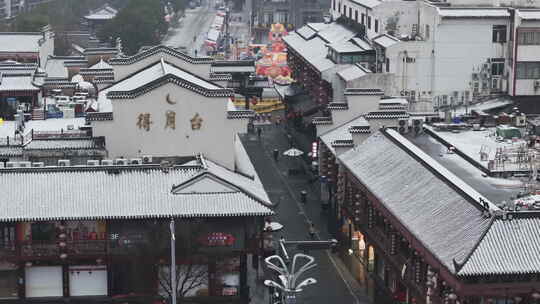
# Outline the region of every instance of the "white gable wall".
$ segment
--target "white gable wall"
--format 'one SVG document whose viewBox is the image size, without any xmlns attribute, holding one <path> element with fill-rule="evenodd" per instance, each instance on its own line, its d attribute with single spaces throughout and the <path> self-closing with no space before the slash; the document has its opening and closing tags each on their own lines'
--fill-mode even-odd
<svg viewBox="0 0 540 304">
<path fill-rule="evenodd" d="M 230 169 L 234 169 L 234 145 L 235 135 L 240 132 L 246 132 L 247 120 L 243 119 L 227 119 L 226 105 L 228 98 L 208 98 L 173 84 L 167 84 L 134 99 L 113 100 L 114 120 L 93 122 L 95 136 L 105 136 L 107 149 L 111 158 L 118 158 L 122 156 L 125 158 L 140 157 L 144 155 L 159 156 L 187 156 L 202 153 L 210 159 Z M 150 113 L 152 123 L 149 131 L 139 128 L 136 124 L 140 113 Z M 165 128 L 167 111 L 176 111 L 176 129 Z M 200 130 L 192 130 L 190 121 L 197 112 L 202 119 L 202 126 Z M 173 106 L 166 102 L 166 94 L 170 94 L 172 100 L 178 102 Z"/>
</svg>

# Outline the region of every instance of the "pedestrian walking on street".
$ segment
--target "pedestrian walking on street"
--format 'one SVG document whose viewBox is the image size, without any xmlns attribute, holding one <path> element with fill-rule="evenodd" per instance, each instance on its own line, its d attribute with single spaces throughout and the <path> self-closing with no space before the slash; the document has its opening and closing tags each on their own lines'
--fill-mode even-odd
<svg viewBox="0 0 540 304">
<path fill-rule="evenodd" d="M 315 239 L 316 230 L 315 227 L 313 223 L 310 223 L 309 230 L 309 235 L 312 241 L 313 240 Z"/>
<path fill-rule="evenodd" d="M 257 131 L 258 139 L 261 140 L 261 136 L 262 130 L 259 126 L 259 128 L 257 128 Z"/>
<path fill-rule="evenodd" d="M 281 123 L 281 117 L 279 116 L 277 116 L 275 122 L 276 127 L 278 127 Z"/>
</svg>

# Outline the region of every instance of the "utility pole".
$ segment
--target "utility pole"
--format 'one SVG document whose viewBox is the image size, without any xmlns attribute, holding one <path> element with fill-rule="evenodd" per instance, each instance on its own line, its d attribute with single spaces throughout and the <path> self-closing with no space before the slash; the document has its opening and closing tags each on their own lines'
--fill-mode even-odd
<svg viewBox="0 0 540 304">
<path fill-rule="evenodd" d="M 177 293 L 176 272 L 176 264 L 175 243 L 175 223 L 173 218 L 171 218 L 170 226 L 171 238 L 171 262 L 170 271 L 171 281 L 171 285 L 172 293 L 171 291 L 172 299 L 172 304 L 176 304 L 177 302 Z"/>
</svg>

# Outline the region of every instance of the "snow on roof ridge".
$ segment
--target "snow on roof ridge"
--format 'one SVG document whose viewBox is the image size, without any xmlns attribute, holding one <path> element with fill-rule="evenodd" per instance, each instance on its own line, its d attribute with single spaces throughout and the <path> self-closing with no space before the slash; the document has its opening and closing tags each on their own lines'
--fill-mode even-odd
<svg viewBox="0 0 540 304">
<path fill-rule="evenodd" d="M 500 211 L 500 208 L 461 179 L 419 148 L 395 130 L 391 129 L 384 129 L 383 132 L 394 140 L 396 140 L 405 149 L 409 152 L 418 157 L 427 165 L 445 178 L 446 180 L 465 193 L 472 199 L 482 208 L 484 208 L 484 201 L 488 206 L 490 211 Z"/>
<path fill-rule="evenodd" d="M 163 57 L 161 57 L 160 62 L 160 63 L 162 70 L 163 75 L 166 75 L 168 73 L 166 65 Z"/>
</svg>

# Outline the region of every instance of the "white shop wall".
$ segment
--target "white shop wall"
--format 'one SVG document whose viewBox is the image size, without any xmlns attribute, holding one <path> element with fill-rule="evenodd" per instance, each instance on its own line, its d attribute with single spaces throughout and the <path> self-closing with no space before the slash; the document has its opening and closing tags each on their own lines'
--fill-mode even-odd
<svg viewBox="0 0 540 304">
<path fill-rule="evenodd" d="M 63 297 L 62 284 L 62 266 L 39 266 L 37 267 L 28 267 L 25 269 L 26 283 L 26 298 L 43 297 Z"/>
<path fill-rule="evenodd" d="M 69 282 L 70 296 L 92 296 L 107 295 L 107 271 L 106 266 L 69 266 Z"/>
</svg>

